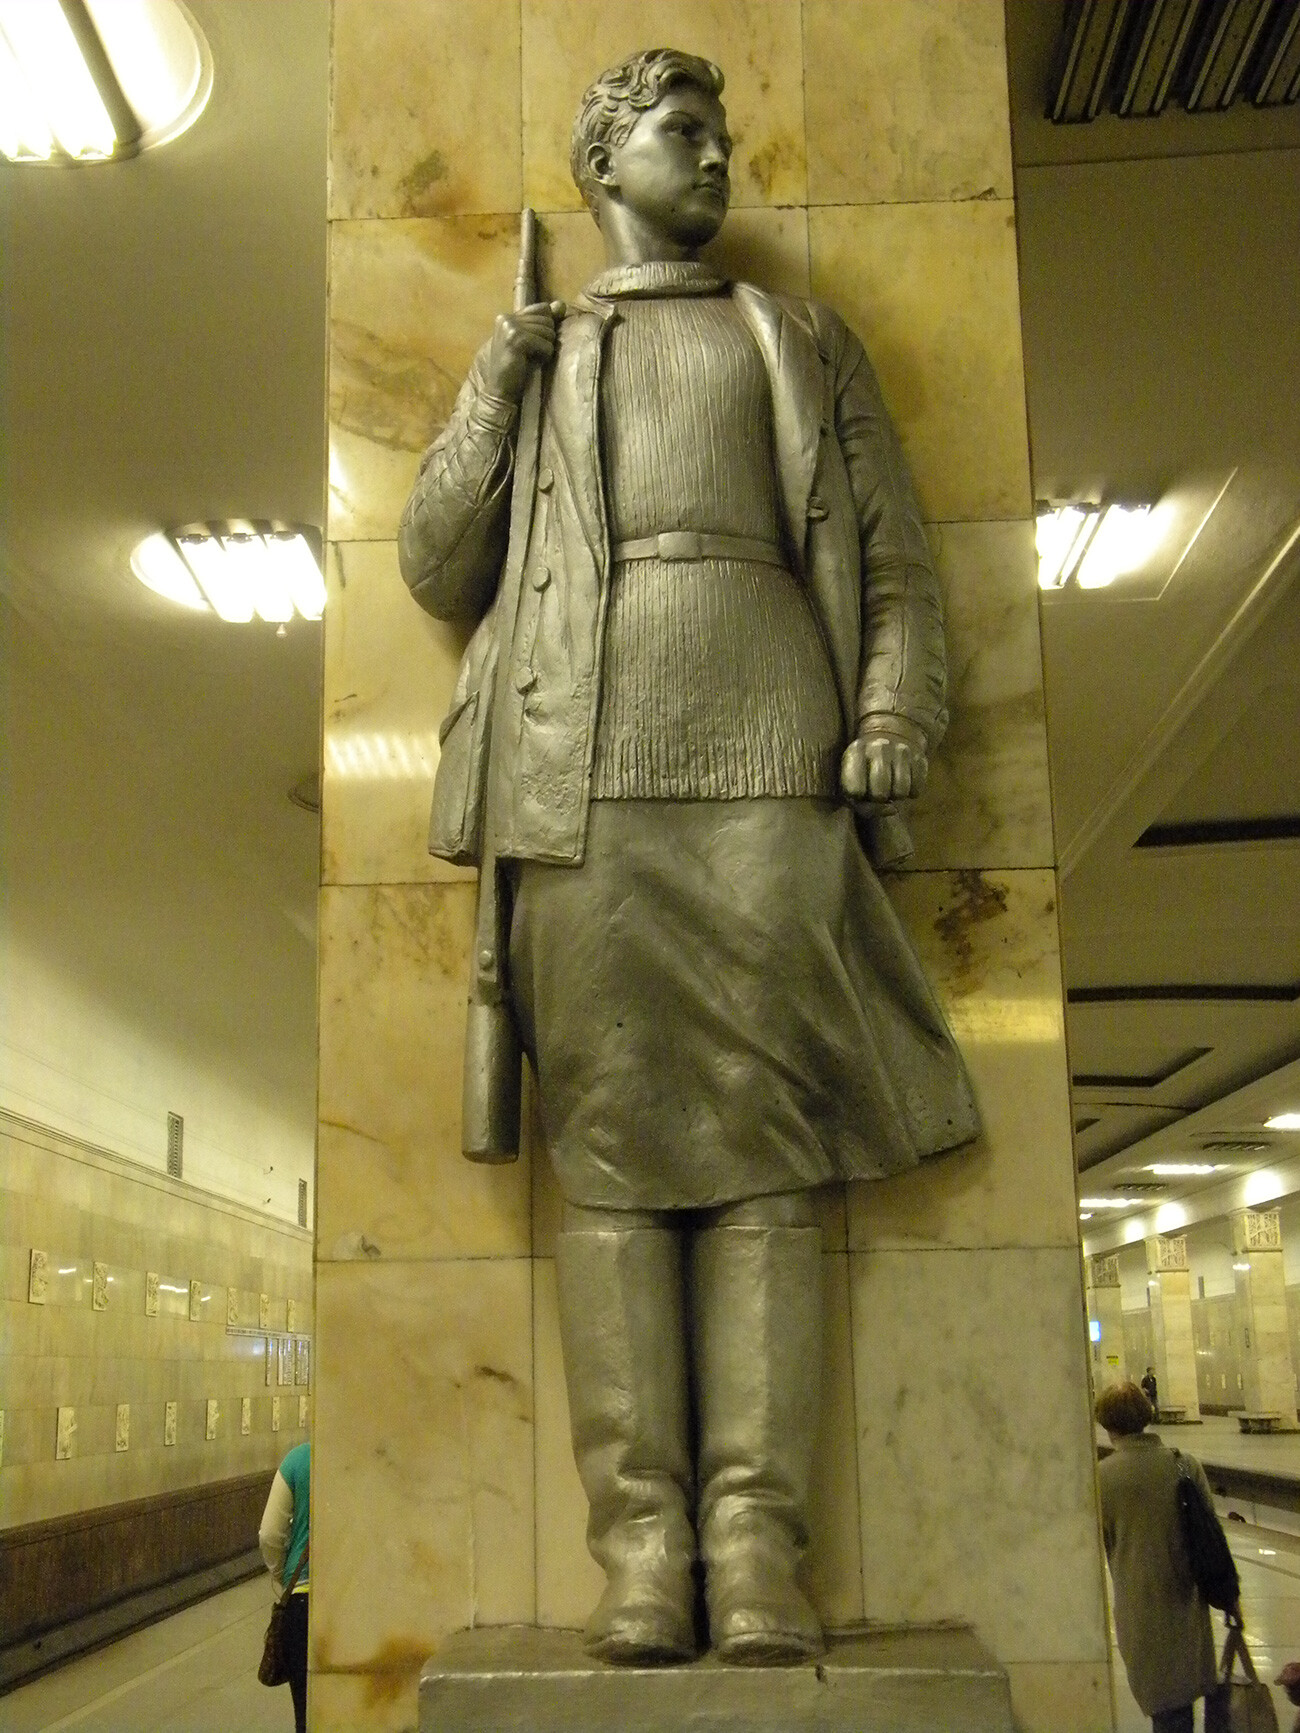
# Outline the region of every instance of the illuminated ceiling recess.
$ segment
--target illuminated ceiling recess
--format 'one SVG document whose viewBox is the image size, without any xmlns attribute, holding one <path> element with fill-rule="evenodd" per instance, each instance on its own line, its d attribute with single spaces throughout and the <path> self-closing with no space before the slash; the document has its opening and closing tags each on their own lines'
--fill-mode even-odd
<svg viewBox="0 0 1300 1733">
<path fill-rule="evenodd" d="M 1122 505 L 1068 504 L 1040 510 L 1037 519 L 1037 549 L 1039 556 L 1039 587 L 1049 591 L 1076 584 L 1080 589 L 1098 589 L 1143 566 L 1153 554 L 1162 526 L 1149 505 Z"/>
<path fill-rule="evenodd" d="M 327 595 L 317 560 L 303 531 L 288 526 L 233 521 L 223 524 L 193 525 L 168 533 L 155 533 L 140 543 L 131 556 L 132 569 L 138 580 L 163 598 L 195 611 L 212 611 L 225 622 L 244 624 L 257 619 L 282 626 L 297 614 L 307 620 L 320 620 Z"/>
<path fill-rule="evenodd" d="M 194 123 L 205 106 L 212 86 L 212 65 L 207 43 L 180 0 L 0 0 L 0 154 L 15 163 L 56 165 L 118 161 L 171 140 Z"/>
</svg>

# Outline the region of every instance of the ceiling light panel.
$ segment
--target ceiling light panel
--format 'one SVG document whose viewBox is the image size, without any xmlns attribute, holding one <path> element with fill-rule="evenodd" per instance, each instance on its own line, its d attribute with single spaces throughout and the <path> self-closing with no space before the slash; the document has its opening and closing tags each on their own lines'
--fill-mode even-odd
<svg viewBox="0 0 1300 1733">
<path fill-rule="evenodd" d="M 247 521 L 188 525 L 168 535 L 160 532 L 145 538 L 132 554 L 131 563 L 135 576 L 155 593 L 188 608 L 213 611 L 227 623 L 246 624 L 257 618 L 283 626 L 297 614 L 308 620 L 320 620 L 325 605 L 325 586 L 307 536 L 297 528 Z"/>
<path fill-rule="evenodd" d="M 23 80 L 61 151 L 73 159 L 104 160 L 112 155 L 118 142 L 114 124 L 59 0 L 0 0 L 0 29 Z"/>
</svg>

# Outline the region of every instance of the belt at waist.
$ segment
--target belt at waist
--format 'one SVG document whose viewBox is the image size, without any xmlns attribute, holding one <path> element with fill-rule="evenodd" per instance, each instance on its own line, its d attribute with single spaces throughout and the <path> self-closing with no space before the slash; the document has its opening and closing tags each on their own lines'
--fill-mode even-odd
<svg viewBox="0 0 1300 1733">
<path fill-rule="evenodd" d="M 614 562 L 655 558 L 666 561 L 690 561 L 710 558 L 738 560 L 787 567 L 788 561 L 780 548 L 772 543 L 754 538 L 689 531 L 673 531 L 616 543 L 611 549 Z"/>
</svg>

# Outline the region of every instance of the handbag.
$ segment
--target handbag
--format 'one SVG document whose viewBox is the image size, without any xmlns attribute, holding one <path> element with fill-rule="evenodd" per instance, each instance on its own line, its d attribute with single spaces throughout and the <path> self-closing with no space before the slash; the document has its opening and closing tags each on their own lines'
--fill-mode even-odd
<svg viewBox="0 0 1300 1733">
<path fill-rule="evenodd" d="M 1239 1576 L 1224 1531 L 1217 1515 L 1181 1454 L 1175 1450 L 1178 1468 L 1176 1495 L 1180 1527 L 1189 1558 L 1193 1578 L 1200 1593 L 1209 1606 L 1228 1612 L 1237 1605 L 1240 1594 Z"/>
<path fill-rule="evenodd" d="M 273 1604 L 265 1636 L 263 1652 L 257 1674 L 259 1682 L 267 1686 L 277 1686 L 287 1683 L 289 1679 L 288 1657 L 286 1652 L 285 1631 L 288 1605 L 302 1571 L 307 1562 L 309 1547 L 305 1547 L 297 1567 L 283 1596 Z"/>
<path fill-rule="evenodd" d="M 1240 1626 L 1229 1623 L 1220 1666 L 1220 1684 L 1206 1699 L 1205 1716 L 1206 1733 L 1279 1733 L 1279 1724 L 1269 1687 L 1259 1679 L 1245 1644 Z M 1239 1659 L 1246 1677 L 1243 1681 L 1233 1678 L 1235 1662 Z"/>
</svg>

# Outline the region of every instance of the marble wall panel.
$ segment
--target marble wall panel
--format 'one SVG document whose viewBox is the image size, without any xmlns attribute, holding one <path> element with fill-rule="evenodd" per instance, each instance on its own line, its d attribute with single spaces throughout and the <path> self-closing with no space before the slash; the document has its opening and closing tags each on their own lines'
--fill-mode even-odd
<svg viewBox="0 0 1300 1733">
<path fill-rule="evenodd" d="M 1016 1726 L 1025 1733 L 1113 1733 L 1110 1671 L 1106 1661 L 1087 1662 L 1037 1663 L 1012 1663 L 1007 1669 Z"/>
<path fill-rule="evenodd" d="M 533 1389 L 530 1260 L 499 1258 L 435 1263 L 321 1265 L 318 1274 L 318 1381 L 313 1468 L 313 1608 L 310 1663 L 317 1673 L 403 1675 L 393 1694 L 405 1694 L 411 1725 L 419 1667 L 444 1633 L 471 1625 L 530 1621 L 534 1618 Z"/>
<path fill-rule="evenodd" d="M 867 348 L 914 474 L 924 517 L 930 522 L 1028 518 L 1032 508 L 1025 416 L 1014 213 L 1010 200 L 987 201 L 817 208 L 809 211 L 812 293 L 838 310 Z"/>
<path fill-rule="evenodd" d="M 1107 1657 L 1078 1251 L 1066 1249 L 879 1252 L 850 1255 L 867 1617 L 891 1622 L 953 1618 L 971 1623 L 1001 1662 L 1105 1664 Z"/>
<path fill-rule="evenodd" d="M 967 1062 L 984 1122 L 984 1135 L 966 1148 L 925 1162 L 916 1170 L 893 1179 L 849 1187 L 850 1246 L 1077 1246 L 1077 1218 L 1054 880 L 1051 871 L 1037 869 L 1010 873 L 902 874 L 887 879 L 887 889 L 924 965 Z"/>
<path fill-rule="evenodd" d="M 473 886 L 454 886 L 360 886 L 328 888 L 322 893 L 320 921 L 321 1005 L 317 1234 L 320 1260 L 525 1255 L 530 1249 L 528 1163 L 499 1166 L 470 1163 L 461 1156 L 459 1107 L 465 995 L 474 908 Z"/>
<path fill-rule="evenodd" d="M 330 435 L 328 533 L 332 540 L 392 540 L 422 451 L 442 427 L 478 348 L 490 335 L 494 316 L 510 307 L 518 256 L 519 219 L 517 214 L 380 222 L 339 222 L 330 227 Z"/>
<path fill-rule="evenodd" d="M 907 812 L 916 852 L 906 865 L 911 869 L 1051 867 L 1054 861 L 1038 606 L 1037 563 L 1032 522 L 938 524 L 929 529 L 944 596 L 951 721 L 948 732 L 932 758 L 926 790 Z"/>
<path fill-rule="evenodd" d="M 720 63 L 727 78 L 724 98 L 735 149 L 731 167 L 733 205 L 799 205 L 806 200 L 800 8 L 786 0 L 608 0 L 598 7 L 585 0 L 523 0 L 523 96 L 524 200 L 541 210 L 579 209 L 582 203 L 568 169 L 571 128 L 584 89 L 601 71 L 639 49 L 671 45 Z"/>
<path fill-rule="evenodd" d="M 518 210 L 520 203 L 520 31 L 519 0 L 338 0 L 333 9 L 330 214 L 333 218 L 410 217 Z"/>
<path fill-rule="evenodd" d="M 325 632 L 322 842 L 321 875 L 324 884 L 466 881 L 473 876 L 428 854 L 427 842 L 433 781 L 439 755 L 438 729 L 449 704 L 468 631 L 433 619 L 414 602 L 398 570 L 396 543 L 388 542 L 340 543 L 330 549 L 327 565 L 328 600 Z"/>
<path fill-rule="evenodd" d="M 1012 196 L 1011 139 L 1005 75 L 1005 38 L 1002 0 L 803 0 L 809 195 L 812 204 L 865 204 Z"/>
</svg>

